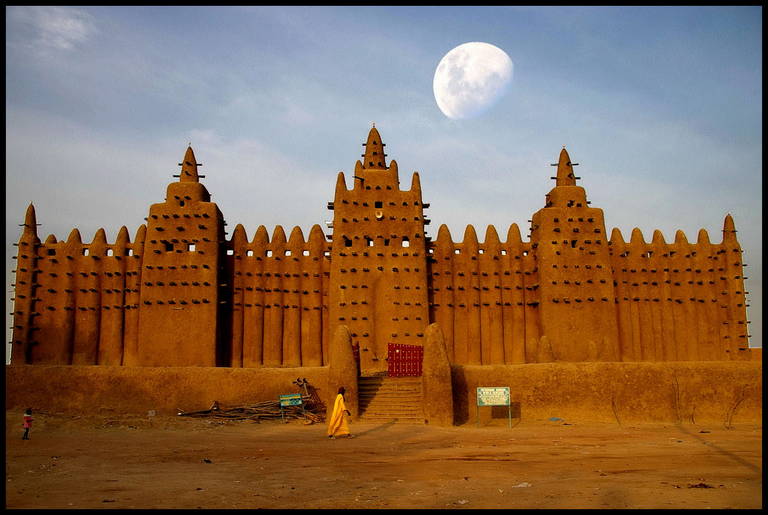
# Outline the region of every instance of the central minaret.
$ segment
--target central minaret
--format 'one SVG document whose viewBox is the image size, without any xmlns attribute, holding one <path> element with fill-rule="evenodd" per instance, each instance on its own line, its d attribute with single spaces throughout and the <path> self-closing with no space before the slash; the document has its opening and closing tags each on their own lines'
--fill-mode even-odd
<svg viewBox="0 0 768 515">
<path fill-rule="evenodd" d="M 199 182 L 198 164 L 190 146 L 185 155 L 178 181 L 168 184 L 165 202 L 152 205 L 148 219 L 143 261 L 141 294 L 139 308 L 138 343 L 139 364 L 145 366 L 220 366 L 229 364 L 223 345 L 221 316 L 225 299 L 221 294 L 224 284 L 222 245 L 225 237 L 223 216 L 216 204 L 210 201 L 210 195 L 205 186 Z"/>
<path fill-rule="evenodd" d="M 329 299 L 329 320 L 331 335 L 340 324 L 348 326 L 352 334 L 353 343 L 360 343 L 361 371 L 372 373 L 386 371 L 388 343 L 423 345 L 424 332 L 429 322 L 423 207 L 418 173 L 414 172 L 410 190 L 400 191 L 397 163 L 393 160 L 387 168 L 381 137 L 375 126 L 369 132 L 362 161 L 356 161 L 352 190 L 347 189 L 343 171 L 338 174 L 334 202 L 328 206 L 334 210 Z"/>
<path fill-rule="evenodd" d="M 556 186 L 548 193 L 545 207 L 532 215 L 531 246 L 535 253 L 538 277 L 540 334 L 549 340 L 555 359 L 562 361 L 616 361 L 618 357 L 618 331 L 612 270 L 602 209 L 588 207 L 585 189 L 577 185 L 569 155 L 563 147 L 557 166 Z"/>
</svg>

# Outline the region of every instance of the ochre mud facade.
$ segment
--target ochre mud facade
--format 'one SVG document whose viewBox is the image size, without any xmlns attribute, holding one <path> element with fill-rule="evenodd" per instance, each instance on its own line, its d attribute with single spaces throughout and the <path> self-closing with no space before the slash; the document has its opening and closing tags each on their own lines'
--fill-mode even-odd
<svg viewBox="0 0 768 515">
<path fill-rule="evenodd" d="M 422 376 L 424 419 L 432 426 L 467 425 L 474 428 L 479 414 L 482 427 L 493 418 L 505 428 L 508 416 L 506 406 L 477 408 L 476 387 L 505 386 L 510 388 L 511 408 L 514 422 L 547 421 L 554 416 L 572 423 L 615 423 L 622 424 L 661 422 L 687 426 L 708 421 L 720 424 L 762 422 L 762 362 L 711 362 L 556 363 L 492 366 L 453 365 L 440 371 L 439 377 Z M 331 407 L 339 386 L 347 386 L 347 407 L 357 415 L 357 400 L 349 397 L 350 389 L 357 386 L 355 379 L 333 370 L 333 365 L 320 367 L 126 367 L 49 365 L 48 366 L 6 366 L 6 410 L 22 412 L 32 405 L 34 412 L 61 413 L 73 417 L 111 413 L 144 416 L 152 409 L 162 416 L 176 416 L 180 410 L 187 412 L 209 409 L 215 400 L 224 408 L 277 399 L 279 395 L 296 392 L 295 380 L 299 376 L 318 388 L 318 394 L 327 407 Z"/>
<path fill-rule="evenodd" d="M 626 242 L 617 228 L 608 237 L 602 210 L 590 206 L 565 149 L 560 154 L 554 188 L 545 197 L 545 206 L 532 216 L 529 241 L 523 242 L 517 224 L 510 225 L 503 243 L 494 226 L 487 227 L 482 244 L 471 224 L 457 243 L 444 225 L 433 242 L 425 233 L 426 220 L 419 175 L 413 173 L 408 190 L 400 190 L 397 162 L 388 162 L 377 128 L 370 130 L 362 161 L 356 162 L 350 190 L 343 172 L 337 177 L 334 201 L 327 206 L 334 211 L 333 234 L 327 238 L 319 224 L 312 227 L 307 239 L 298 226 L 287 235 L 280 225 L 271 234 L 261 225 L 249 242 L 245 227 L 238 224 L 227 240 L 223 215 L 201 181 L 193 149 L 188 148 L 177 180 L 169 184 L 165 201 L 151 206 L 146 225 L 139 227 L 132 242 L 124 226 L 112 245 L 101 228 L 89 245 L 75 228 L 66 240 L 39 240 L 34 206 L 28 208 L 18 248 L 11 364 L 207 367 L 321 367 L 329 364 L 329 348 L 339 325 L 347 327 L 364 373 L 386 372 L 389 344 L 424 346 L 428 326 L 433 323 L 441 329 L 449 362 L 454 365 L 511 365 L 552 362 L 625 362 L 740 361 L 762 358 L 748 346 L 742 254 L 731 215 L 725 216 L 722 243 L 713 243 L 704 229 L 691 244 L 680 230 L 669 244 L 657 230 L 648 243 L 637 228 Z"/>
</svg>

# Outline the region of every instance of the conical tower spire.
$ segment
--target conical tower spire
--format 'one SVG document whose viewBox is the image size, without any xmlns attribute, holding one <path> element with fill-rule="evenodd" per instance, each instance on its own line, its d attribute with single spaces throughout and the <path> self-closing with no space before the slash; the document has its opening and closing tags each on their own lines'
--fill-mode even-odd
<svg viewBox="0 0 768 515">
<path fill-rule="evenodd" d="M 34 207 L 31 202 L 27 209 L 25 217 L 25 221 L 23 225 L 24 229 L 22 238 L 26 236 L 27 237 L 37 238 L 37 232 L 36 213 Z"/>
<path fill-rule="evenodd" d="M 184 157 L 184 161 L 178 165 L 182 166 L 179 182 L 199 182 L 199 177 L 197 167 L 202 165 L 197 163 L 194 153 L 190 145 L 189 146 Z"/>
<path fill-rule="evenodd" d="M 381 140 L 379 133 L 375 127 L 375 122 L 369 133 L 367 143 L 363 144 L 366 148 L 365 154 L 361 155 L 364 159 L 363 164 L 363 168 L 367 170 L 376 169 L 387 169 L 384 151 L 383 148 L 385 145 Z"/>
<path fill-rule="evenodd" d="M 734 221 L 730 212 L 729 212 L 725 218 L 724 222 L 723 233 L 723 243 L 733 244 L 737 242 L 735 225 Z"/>
<path fill-rule="evenodd" d="M 564 146 L 559 158 L 556 180 L 556 186 L 575 186 L 576 184 L 571 160 Z"/>
<path fill-rule="evenodd" d="M 556 180 L 555 186 L 547 195 L 545 207 L 565 208 L 576 207 L 587 207 L 586 193 L 583 187 L 577 185 L 573 169 L 579 163 L 572 163 L 569 155 L 564 146 L 560 153 L 558 163 L 552 165 L 557 167 L 557 176 L 551 178 Z"/>
</svg>

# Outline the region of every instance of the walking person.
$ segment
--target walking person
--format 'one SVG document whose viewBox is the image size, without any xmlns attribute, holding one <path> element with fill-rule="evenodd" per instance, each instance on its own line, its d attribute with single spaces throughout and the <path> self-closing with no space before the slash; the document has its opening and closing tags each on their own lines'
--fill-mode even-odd
<svg viewBox="0 0 768 515">
<path fill-rule="evenodd" d="M 338 436 L 346 436 L 353 439 L 354 435 L 350 434 L 347 420 L 344 414 L 351 416 L 351 413 L 346 409 L 345 402 L 345 389 L 342 385 L 339 389 L 335 399 L 333 411 L 329 421 L 329 426 L 327 432 L 329 439 L 334 439 Z"/>
<path fill-rule="evenodd" d="M 29 438 L 28 434 L 32 426 L 33 419 L 32 418 L 32 409 L 28 408 L 24 414 L 23 421 L 24 435 L 22 439 L 27 441 Z"/>
</svg>

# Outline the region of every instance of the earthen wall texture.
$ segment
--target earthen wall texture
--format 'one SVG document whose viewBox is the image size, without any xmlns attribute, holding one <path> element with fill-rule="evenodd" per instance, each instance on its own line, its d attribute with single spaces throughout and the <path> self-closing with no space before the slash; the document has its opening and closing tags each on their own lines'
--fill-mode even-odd
<svg viewBox="0 0 768 515">
<path fill-rule="evenodd" d="M 625 424 L 644 422 L 660 422 L 687 425 L 705 421 L 727 424 L 740 421 L 762 421 L 762 362 L 705 362 L 570 363 L 544 363 L 519 366 L 452 366 L 452 377 L 455 423 L 475 422 L 478 416 L 477 387 L 510 387 L 512 417 L 521 420 L 543 420 L 558 419 L 567 423 L 599 422 Z M 507 407 L 480 407 L 479 412 L 481 425 L 487 423 L 491 417 L 507 419 Z"/>
<path fill-rule="evenodd" d="M 478 416 L 476 387 L 510 387 L 513 422 L 557 418 L 567 423 L 599 422 L 621 424 L 641 422 L 677 423 L 685 425 L 707 422 L 733 424 L 762 421 L 762 362 L 718 362 L 630 363 L 553 363 L 481 366 L 451 365 L 454 424 L 474 424 Z M 280 394 L 297 393 L 296 378 L 303 378 L 318 389 L 318 394 L 326 406 L 333 401 L 338 380 L 330 386 L 331 367 L 272 367 L 250 368 L 213 367 L 138 367 L 66 365 L 10 366 L 6 367 L 6 410 L 22 411 L 30 406 L 37 412 L 75 416 L 101 414 L 146 416 L 153 409 L 161 416 L 176 416 L 179 410 L 187 412 L 209 409 L 215 400 L 224 408 L 279 398 Z M 507 422 L 507 407 L 484 407 L 479 412 L 481 425 L 487 424 L 492 417 Z"/>
<path fill-rule="evenodd" d="M 360 367 L 366 373 L 386 372 L 389 343 L 423 345 L 427 326 L 435 322 L 441 328 L 449 361 L 456 365 L 516 365 L 551 362 L 648 362 L 747 361 L 755 358 L 748 345 L 742 254 L 730 214 L 725 218 L 722 243 L 712 243 L 703 229 L 691 244 L 680 230 L 669 244 L 657 230 L 649 243 L 636 228 L 627 243 L 617 229 L 607 239 L 603 211 L 589 206 L 584 189 L 577 185 L 566 149 L 560 153 L 555 187 L 545 196 L 544 207 L 532 216 L 529 241 L 523 242 L 517 224 L 510 225 L 503 242 L 492 225 L 481 240 L 469 224 L 461 241 L 454 241 L 446 226 L 441 226 L 434 241 L 428 235 L 419 175 L 414 172 L 409 190 L 400 189 L 397 162 L 387 164 L 379 132 L 373 127 L 348 188 L 342 172 L 337 178 L 331 241 L 316 224 L 306 239 L 298 226 L 287 235 L 279 225 L 270 236 L 262 225 L 250 240 L 240 224 L 227 240 L 223 215 L 199 179 L 194 153 L 188 148 L 178 181 L 169 184 L 165 202 L 152 205 L 146 222 L 131 240 L 124 226 L 112 245 L 101 228 L 90 243 L 84 243 L 77 228 L 63 242 L 52 236 L 40 242 L 33 205 L 28 208 L 18 247 L 11 365 L 62 365 L 252 367 L 320 367 L 328 364 L 330 342 L 339 325 L 348 326 L 354 345 L 359 345 Z"/>
</svg>

